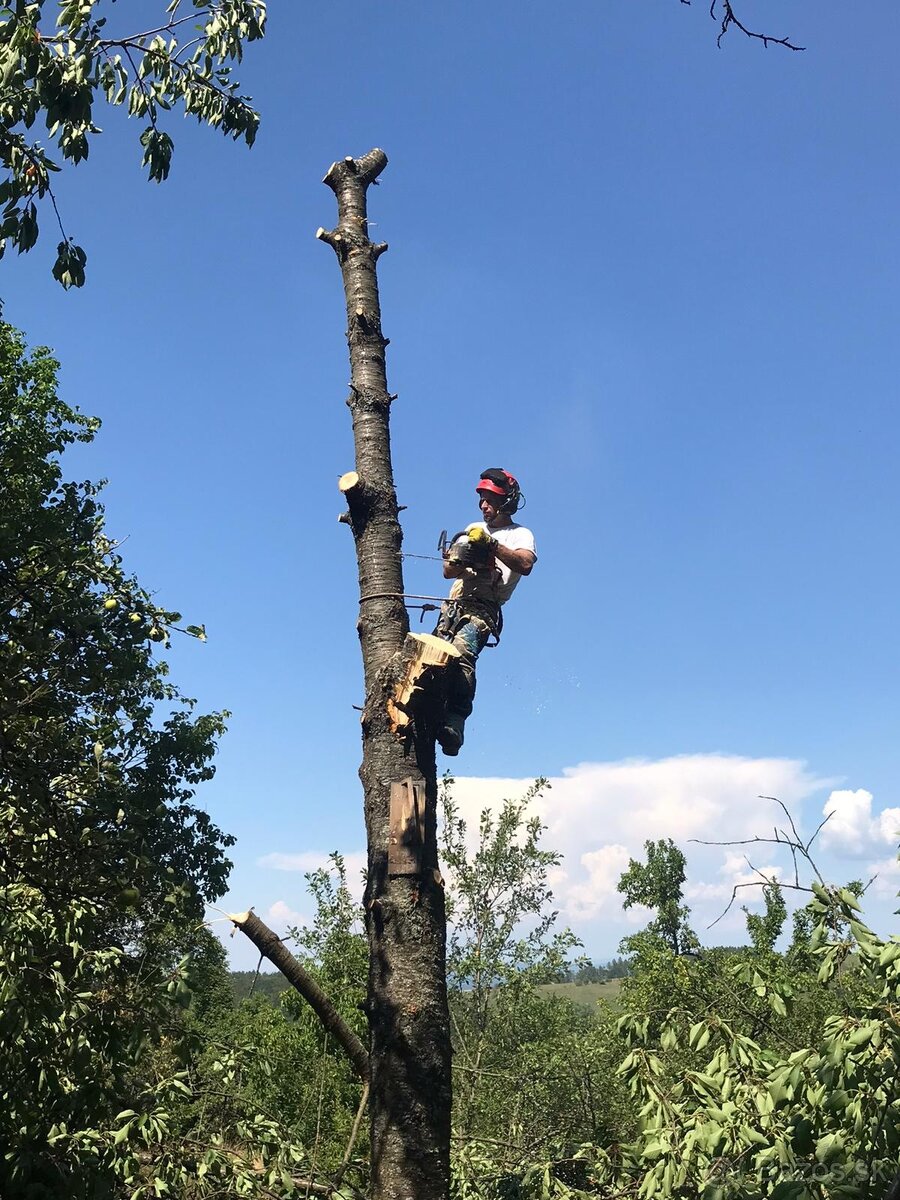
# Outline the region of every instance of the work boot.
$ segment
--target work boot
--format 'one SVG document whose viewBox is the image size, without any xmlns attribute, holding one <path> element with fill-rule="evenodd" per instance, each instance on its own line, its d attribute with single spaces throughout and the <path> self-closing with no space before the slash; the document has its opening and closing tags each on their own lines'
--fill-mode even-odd
<svg viewBox="0 0 900 1200">
<path fill-rule="evenodd" d="M 445 756 L 456 757 L 464 741 L 464 730 L 465 718 L 457 714 L 447 713 L 442 727 L 438 730 L 437 739 Z"/>
</svg>

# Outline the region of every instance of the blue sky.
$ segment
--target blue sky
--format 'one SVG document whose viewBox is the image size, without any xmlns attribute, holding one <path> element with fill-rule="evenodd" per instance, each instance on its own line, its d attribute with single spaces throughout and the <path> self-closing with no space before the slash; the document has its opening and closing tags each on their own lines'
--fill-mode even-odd
<svg viewBox="0 0 900 1200">
<path fill-rule="evenodd" d="M 64 395 L 105 422 L 95 446 L 70 457 L 73 475 L 108 478 L 107 519 L 143 582 L 210 632 L 208 645 L 177 645 L 172 669 L 186 692 L 234 714 L 204 803 L 238 839 L 229 908 L 304 914 L 303 869 L 332 849 L 361 852 L 355 561 L 335 482 L 352 465 L 343 305 L 335 256 L 313 234 L 334 221 L 334 197 L 319 181 L 333 158 L 382 145 L 391 161 L 369 203 L 374 235 L 392 247 L 379 263 L 393 413 L 395 467 L 409 553 L 433 554 L 438 532 L 477 517 L 473 486 L 481 467 L 502 463 L 521 479 L 540 564 L 510 602 L 503 644 L 482 659 L 477 706 L 456 771 L 472 809 L 540 774 L 558 780 L 546 803 L 551 840 L 567 853 L 562 907 L 596 957 L 610 956 L 628 925 L 605 895 L 615 868 L 648 837 L 767 833 L 773 814 L 756 795 L 784 793 L 811 829 L 834 791 L 847 795 L 824 859 L 842 879 L 886 863 L 874 909 L 887 928 L 897 885 L 885 883 L 897 839 L 878 815 L 898 801 L 900 664 L 896 627 L 898 295 L 898 79 L 894 61 L 900 10 L 884 1 L 852 14 L 844 6 L 743 0 L 745 21 L 807 45 L 802 55 L 730 35 L 719 50 L 706 6 L 676 0 L 378 6 L 354 0 L 342 7 L 272 3 L 268 38 L 250 49 L 240 77 L 264 115 L 252 152 L 175 118 L 173 176 L 161 188 L 142 181 L 137 127 L 108 112 L 88 163 L 59 177 L 65 225 L 90 253 L 88 287 L 65 295 L 48 276 L 56 240 L 48 214 L 38 250 L 0 265 L 6 317 L 61 357 Z M 711 852 L 695 861 L 698 912 L 739 870 Z M 437 563 L 407 559 L 407 590 L 430 593 L 441 587 Z M 162 8 L 144 0 L 128 13 Z"/>
</svg>

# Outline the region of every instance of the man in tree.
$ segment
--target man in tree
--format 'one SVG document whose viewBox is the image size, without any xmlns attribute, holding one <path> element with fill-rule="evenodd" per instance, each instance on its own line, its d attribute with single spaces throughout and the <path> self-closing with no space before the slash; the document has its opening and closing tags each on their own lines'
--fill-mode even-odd
<svg viewBox="0 0 900 1200">
<path fill-rule="evenodd" d="M 465 722 L 472 709 L 476 687 L 475 662 L 492 635 L 498 640 L 502 626 L 501 609 L 512 594 L 522 576 L 530 574 L 537 557 L 533 532 L 511 520 L 522 500 L 518 481 L 502 468 L 487 468 L 482 474 L 476 488 L 483 521 L 471 524 L 455 538 L 444 554 L 443 572 L 445 578 L 454 580 L 448 599 L 443 605 L 435 633 L 451 642 L 460 654 L 448 676 L 446 711 L 437 738 L 445 754 L 455 757 L 463 743 Z"/>
</svg>

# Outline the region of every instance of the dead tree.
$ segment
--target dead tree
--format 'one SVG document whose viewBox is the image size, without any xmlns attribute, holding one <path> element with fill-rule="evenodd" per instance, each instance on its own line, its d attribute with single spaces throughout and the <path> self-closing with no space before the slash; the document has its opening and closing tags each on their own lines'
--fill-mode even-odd
<svg viewBox="0 0 900 1200">
<path fill-rule="evenodd" d="M 427 671 L 427 639 L 410 637 L 404 601 L 400 528 L 388 430 L 392 396 L 388 393 L 376 263 L 387 246 L 369 241 L 366 193 L 387 164 L 385 152 L 375 149 L 357 159 L 347 158 L 332 165 L 324 179 L 337 198 L 338 224 L 331 232 L 321 228 L 316 235 L 334 249 L 341 270 L 346 300 L 351 377 L 349 399 L 355 446 L 355 467 L 338 481 L 348 509 L 340 518 L 351 527 L 356 549 L 360 595 L 358 627 L 363 659 L 365 699 L 362 721 L 363 756 L 361 769 L 368 850 L 368 871 L 364 902 L 369 948 L 368 997 L 372 1194 L 375 1200 L 443 1200 L 448 1195 L 451 1087 L 451 1050 L 445 967 L 446 916 L 436 845 L 436 773 L 434 738 L 423 708 L 412 702 Z"/>
</svg>

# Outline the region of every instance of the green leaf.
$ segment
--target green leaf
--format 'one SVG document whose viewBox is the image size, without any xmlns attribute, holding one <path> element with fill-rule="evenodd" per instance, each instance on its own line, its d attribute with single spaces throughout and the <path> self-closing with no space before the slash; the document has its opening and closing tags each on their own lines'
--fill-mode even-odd
<svg viewBox="0 0 900 1200">
<path fill-rule="evenodd" d="M 818 1162 L 825 1163 L 830 1161 L 839 1155 L 843 1148 L 843 1142 L 840 1133 L 830 1133 L 822 1136 L 815 1142 L 815 1157 Z"/>
<path fill-rule="evenodd" d="M 783 1016 L 787 1016 L 787 1008 L 783 997 L 776 992 L 770 992 L 768 996 L 768 1002 L 773 1011 L 778 1015 Z"/>
<path fill-rule="evenodd" d="M 134 1122 L 128 1121 L 125 1125 L 120 1128 L 115 1134 L 113 1138 L 113 1145 L 120 1145 L 128 1136 Z"/>
<path fill-rule="evenodd" d="M 83 249 L 68 241 L 60 242 L 57 251 L 57 257 L 52 270 L 53 277 L 67 290 L 73 287 L 83 287 L 85 280 L 85 268 L 87 257 Z"/>
</svg>

